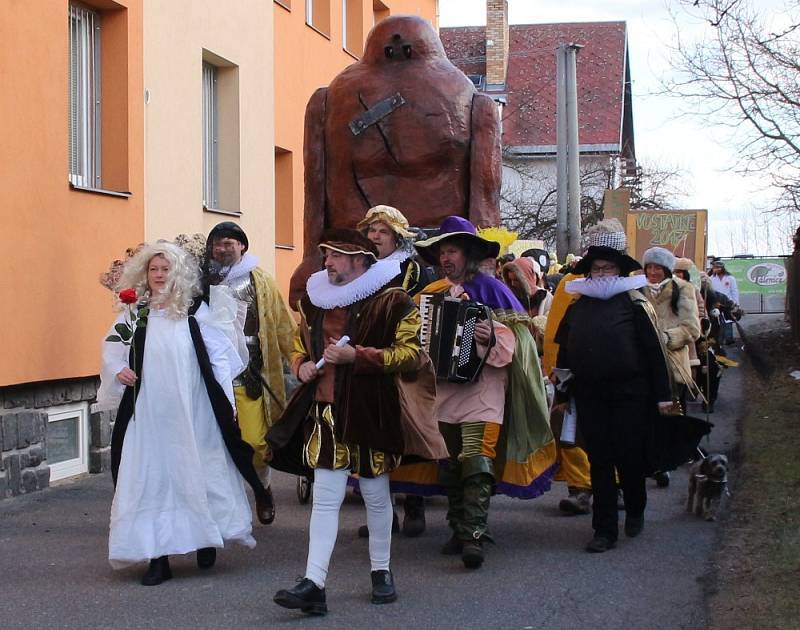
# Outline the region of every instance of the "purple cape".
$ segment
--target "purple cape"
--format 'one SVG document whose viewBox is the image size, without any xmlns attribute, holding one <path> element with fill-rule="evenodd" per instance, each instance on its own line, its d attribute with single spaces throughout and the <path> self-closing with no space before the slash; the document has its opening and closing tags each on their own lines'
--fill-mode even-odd
<svg viewBox="0 0 800 630">
<path fill-rule="evenodd" d="M 480 302 L 493 309 L 503 309 L 516 311 L 525 313 L 525 309 L 507 286 L 495 278 L 482 273 L 477 273 L 473 278 L 462 285 L 471 299 Z"/>
</svg>

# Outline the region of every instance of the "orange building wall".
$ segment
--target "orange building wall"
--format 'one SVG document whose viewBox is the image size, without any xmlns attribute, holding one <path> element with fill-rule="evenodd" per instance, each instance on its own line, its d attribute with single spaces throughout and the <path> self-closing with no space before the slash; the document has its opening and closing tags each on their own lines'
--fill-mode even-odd
<svg viewBox="0 0 800 630">
<path fill-rule="evenodd" d="M 291 151 L 291 170 L 284 165 L 284 170 L 292 173 L 292 187 L 290 195 L 281 186 L 280 177 L 276 178 L 277 204 L 275 210 L 277 226 L 283 226 L 290 221 L 293 227 L 291 244 L 279 237 L 289 232 L 285 227 L 277 230 L 276 276 L 284 296 L 288 295 L 289 278 L 302 257 L 303 228 L 303 134 L 305 107 L 310 97 L 317 88 L 326 86 L 345 67 L 356 61 L 356 57 L 344 50 L 342 0 L 330 0 L 330 36 L 326 37 L 306 24 L 305 0 L 293 0 L 287 3 L 274 2 L 276 151 Z M 437 0 L 383 0 L 374 4 L 386 6 L 389 15 L 412 14 L 422 16 L 438 28 Z M 373 0 L 360 0 L 362 8 L 362 44 L 373 24 Z M 281 199 L 291 199 L 291 209 L 281 203 Z M 291 5 L 291 10 L 285 8 L 284 4 Z M 352 0 L 345 0 L 352 6 Z"/>
<path fill-rule="evenodd" d="M 121 151 L 106 166 L 113 170 L 113 184 L 133 193 L 128 199 L 71 190 L 68 183 L 68 2 L 64 0 L 4 0 L 0 29 L 0 61 L 4 88 L 0 94 L 0 118 L 2 125 L 0 148 L 0 187 L 3 192 L 0 214 L 4 242 L 0 286 L 0 386 L 98 374 L 100 342 L 113 317 L 110 293 L 98 283 L 98 275 L 132 243 L 141 241 L 143 234 L 143 172 L 142 23 L 141 0 L 123 0 L 88 3 L 127 12 L 127 80 L 121 91 L 126 97 L 120 107 L 104 107 L 104 125 L 128 137 L 121 139 Z"/>
</svg>

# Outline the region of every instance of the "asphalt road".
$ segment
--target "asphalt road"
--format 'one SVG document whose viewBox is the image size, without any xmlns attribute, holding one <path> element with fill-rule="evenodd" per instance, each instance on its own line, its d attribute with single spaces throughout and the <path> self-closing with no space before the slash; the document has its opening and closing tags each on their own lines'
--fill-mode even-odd
<svg viewBox="0 0 800 630">
<path fill-rule="evenodd" d="M 720 528 L 685 512 L 687 471 L 675 471 L 670 488 L 658 490 L 652 480 L 648 484 L 649 501 L 644 533 L 636 539 L 620 538 L 617 548 L 604 554 L 588 554 L 582 549 L 591 536 L 590 516 L 564 517 L 556 507 L 567 491 L 564 483 L 555 483 L 549 493 L 533 501 L 493 498 L 490 525 L 498 545 L 488 547 L 486 563 L 479 571 L 466 571 L 458 558 L 439 555 L 439 548 L 450 535 L 444 519 L 446 501 L 441 497 L 428 501 L 426 534 L 416 539 L 394 536 L 392 566 L 400 599 L 394 604 L 378 606 L 369 603 L 370 581 L 366 540 L 358 539 L 355 531 L 366 520 L 360 500 L 350 496 L 342 509 L 338 542 L 332 559 L 327 588 L 329 615 L 315 619 L 276 606 L 271 599 L 277 589 L 291 587 L 304 570 L 310 507 L 297 502 L 294 478 L 276 473 L 273 483 L 279 512 L 275 524 L 253 528 L 258 544 L 254 550 L 236 547 L 221 551 L 214 569 L 200 573 L 192 556 L 172 558 L 174 579 L 157 587 L 142 587 L 138 580 L 145 566 L 114 572 L 107 563 L 108 516 L 112 497 L 111 478 L 106 474 L 75 480 L 37 493 L 0 502 L 0 626 L 5 630 L 20 628 L 261 628 L 268 627 L 371 628 L 586 628 L 667 629 L 705 627 L 704 586 L 710 572 L 709 557 Z M 736 421 L 747 395 L 741 369 L 727 370 L 713 421 L 716 425 L 707 448 L 727 452 L 734 446 Z"/>
</svg>

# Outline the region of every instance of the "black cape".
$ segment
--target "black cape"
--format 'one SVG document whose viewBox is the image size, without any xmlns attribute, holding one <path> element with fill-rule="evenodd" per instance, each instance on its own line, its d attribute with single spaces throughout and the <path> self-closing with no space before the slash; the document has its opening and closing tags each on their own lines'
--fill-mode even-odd
<svg viewBox="0 0 800 630">
<path fill-rule="evenodd" d="M 699 444 L 703 437 L 709 434 L 714 425 L 702 419 L 684 415 L 672 416 L 662 416 L 654 414 L 647 437 L 646 458 L 648 473 L 674 470 L 697 456 L 697 451 Z"/>
</svg>

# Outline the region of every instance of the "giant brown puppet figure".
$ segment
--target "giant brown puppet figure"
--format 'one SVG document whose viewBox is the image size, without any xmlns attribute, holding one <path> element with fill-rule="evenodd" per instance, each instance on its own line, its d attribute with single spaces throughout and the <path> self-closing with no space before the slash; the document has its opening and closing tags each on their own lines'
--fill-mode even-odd
<svg viewBox="0 0 800 630">
<path fill-rule="evenodd" d="M 381 204 L 398 207 L 414 227 L 437 227 L 447 215 L 460 214 L 479 227 L 499 224 L 499 198 L 501 179 L 500 139 L 497 106 L 490 97 L 477 93 L 471 81 L 446 58 L 439 36 L 426 20 L 413 16 L 392 16 L 378 23 L 368 35 L 363 58 L 340 73 L 328 87 L 316 90 L 306 108 L 304 151 L 305 176 L 304 259 L 291 278 L 290 302 L 295 307 L 309 275 L 322 267 L 317 247 L 324 228 L 354 228 L 369 208 Z"/>
</svg>

